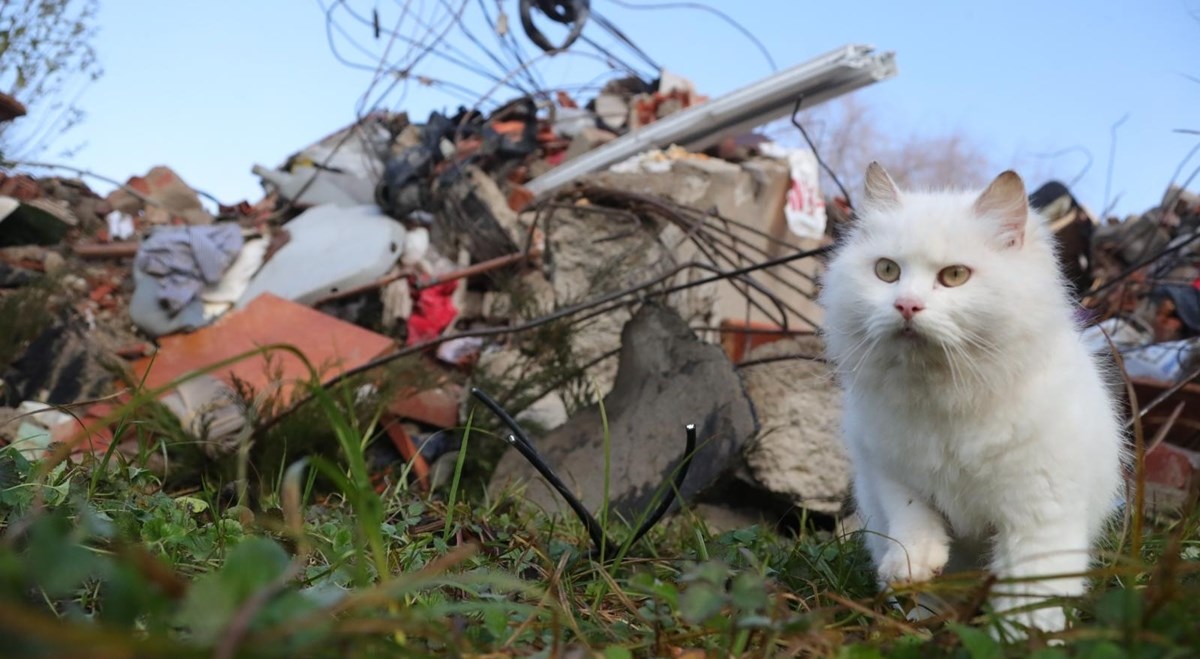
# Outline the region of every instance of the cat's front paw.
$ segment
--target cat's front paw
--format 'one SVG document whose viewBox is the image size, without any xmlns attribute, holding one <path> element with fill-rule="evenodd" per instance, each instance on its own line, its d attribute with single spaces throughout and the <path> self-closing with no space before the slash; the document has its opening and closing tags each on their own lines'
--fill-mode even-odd
<svg viewBox="0 0 1200 659">
<path fill-rule="evenodd" d="M 999 616 L 991 631 L 994 638 L 1004 641 L 1022 641 L 1027 638 L 1029 629 L 1048 634 L 1053 634 L 1064 630 L 1069 626 L 1063 607 L 1027 598 L 1016 598 L 998 597 L 993 603 L 993 609 Z M 1024 605 L 1030 605 L 1038 607 L 1026 610 L 1013 610 Z M 1047 639 L 1052 646 L 1062 642 L 1057 639 Z"/>
<path fill-rule="evenodd" d="M 889 542 L 889 546 L 878 566 L 878 575 L 882 585 L 923 582 L 941 574 L 949 558 L 949 544 L 944 538 L 923 538 L 918 540 L 908 542 L 903 545 L 895 541 Z"/>
</svg>

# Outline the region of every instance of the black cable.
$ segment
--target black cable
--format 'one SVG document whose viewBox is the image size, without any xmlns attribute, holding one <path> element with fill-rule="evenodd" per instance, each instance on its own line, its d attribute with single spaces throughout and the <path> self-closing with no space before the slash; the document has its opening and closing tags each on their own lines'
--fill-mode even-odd
<svg viewBox="0 0 1200 659">
<path fill-rule="evenodd" d="M 687 9 L 703 11 L 713 14 L 737 30 L 755 45 L 768 62 L 772 71 L 779 71 L 776 63 L 769 51 L 761 41 L 748 29 L 728 15 L 708 5 L 698 2 L 673 2 L 649 4 L 636 4 L 619 0 L 608 0 L 624 8 L 636 10 Z"/>
<path fill-rule="evenodd" d="M 613 36 L 622 42 L 655 70 L 657 78 L 657 73 L 664 68 L 659 64 L 627 36 L 613 23 L 597 13 L 593 12 L 594 21 Z"/>
<path fill-rule="evenodd" d="M 476 0 L 479 8 L 486 22 L 502 48 L 515 61 L 513 69 L 519 72 L 531 85 L 531 92 L 536 92 L 545 87 L 544 80 L 540 80 L 526 61 L 520 48 L 512 34 L 512 30 L 507 30 L 504 34 L 500 33 L 498 23 L 487 8 L 485 0 Z"/>
<path fill-rule="evenodd" d="M 686 438 L 685 450 L 672 482 L 672 486 L 657 507 L 624 544 L 619 545 L 608 538 L 602 526 L 562 481 L 540 455 L 521 426 L 501 405 L 480 389 L 473 387 L 470 393 L 485 405 L 510 429 L 511 433 L 506 439 L 562 497 L 584 525 L 594 546 L 588 558 L 599 559 L 602 563 L 622 555 L 639 540 L 664 516 L 676 499 L 686 477 L 694 454 L 697 437 L 695 424 L 685 426 Z M 614 554 L 607 554 L 607 548 L 619 548 Z"/>
<path fill-rule="evenodd" d="M 590 0 L 519 0 L 519 10 L 522 26 L 528 38 L 543 51 L 550 53 L 560 52 L 570 47 L 579 37 L 590 15 Z M 572 26 L 563 44 L 556 46 L 536 27 L 532 17 L 532 10 L 535 5 L 539 10 L 553 21 Z"/>
<path fill-rule="evenodd" d="M 487 46 L 468 28 L 461 17 L 457 17 L 455 21 L 461 31 L 467 38 L 470 41 L 501 69 L 502 74 L 509 71 L 511 67 L 505 63 Z M 524 94 L 528 95 L 530 90 L 504 77 L 512 86 L 517 87 Z M 440 0 L 445 7 L 447 4 L 447 0 Z"/>
<path fill-rule="evenodd" d="M 626 72 L 640 80 L 647 79 L 642 73 L 619 57 L 592 39 L 585 35 L 580 37 L 580 40 L 593 48 L 604 57 L 610 60 L 610 64 L 615 67 L 618 66 L 626 70 Z M 650 78 L 657 77 L 657 73 Z"/>
<path fill-rule="evenodd" d="M 393 31 L 386 33 L 414 47 L 422 48 L 424 52 L 419 57 L 427 53 L 438 57 L 467 71 L 496 83 L 503 84 L 521 93 L 526 93 L 524 89 L 514 83 L 507 81 L 489 71 L 477 62 L 470 61 L 467 54 L 442 39 L 426 44 Z M 378 70 L 378 64 L 368 65 L 351 62 L 342 56 L 333 41 L 331 29 L 335 29 L 358 50 L 369 57 L 378 59 L 375 54 L 361 44 L 333 19 L 332 12 L 340 6 L 354 20 L 368 27 L 372 26 L 372 19 L 355 12 L 345 0 L 337 0 L 327 8 L 318 0 L 318 4 L 326 11 L 326 32 L 330 48 L 338 62 L 355 69 L 374 71 Z M 442 48 L 452 52 L 458 52 L 462 58 L 442 52 Z"/>
<path fill-rule="evenodd" d="M 829 166 L 820 155 L 819 151 L 798 118 L 798 114 L 801 108 L 803 97 L 802 95 L 797 98 L 791 118 L 791 123 L 798 129 L 813 153 L 818 163 L 830 176 L 841 192 L 851 210 L 854 208 L 851 198 L 849 194 L 834 171 Z"/>
</svg>

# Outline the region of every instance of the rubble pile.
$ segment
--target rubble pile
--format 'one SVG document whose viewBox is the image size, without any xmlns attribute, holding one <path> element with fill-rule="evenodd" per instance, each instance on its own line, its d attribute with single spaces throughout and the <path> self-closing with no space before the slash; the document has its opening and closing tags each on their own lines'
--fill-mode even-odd
<svg viewBox="0 0 1200 659">
<path fill-rule="evenodd" d="M 766 273 L 727 278 L 722 272 L 829 243 L 812 152 L 781 147 L 749 133 L 697 152 L 664 143 L 539 196 L 527 184 L 573 160 L 708 100 L 683 79 L 666 73 L 651 83 L 630 78 L 612 81 L 585 105 L 560 92 L 552 101 L 522 97 L 487 114 L 465 108 L 448 116 L 436 111 L 419 123 L 403 113 L 373 113 L 294 153 L 278 167 L 252 166 L 265 191 L 261 200 L 221 205 L 162 165 L 135 176 L 103 198 L 80 180 L 9 174 L 0 180 L 0 200 L 10 212 L 0 223 L 0 303 L 49 309 L 47 317 L 14 338 L 3 372 L 0 438 L 35 458 L 67 445 L 77 460 L 90 453 L 145 450 L 133 437 L 118 434 L 118 410 L 139 394 L 158 400 L 205 460 L 221 461 L 253 434 L 306 402 L 304 382 L 314 377 L 329 386 L 360 374 L 373 394 L 383 391 L 387 363 L 415 355 L 422 375 L 389 384 L 380 438 L 420 488 L 437 486 L 439 458 L 457 448 L 469 384 L 487 388 L 527 425 L 542 432 L 546 455 L 564 474 L 587 472 L 598 444 L 575 440 L 599 431 L 597 402 L 603 399 L 621 448 L 615 488 L 622 511 L 632 514 L 676 462 L 685 422 L 699 425 L 702 465 L 694 468 L 683 493 L 692 499 L 740 464 L 760 425 L 734 362 L 763 337 L 815 333 L 815 259 L 798 260 Z M 494 487 L 532 477 L 511 454 L 495 470 Z M 592 478 L 580 486 L 583 500 L 597 506 L 603 485 Z"/>
<path fill-rule="evenodd" d="M 846 48 L 720 99 L 704 98 L 689 81 L 665 72 L 656 80 L 614 79 L 584 104 L 566 95 L 520 97 L 486 114 L 473 108 L 415 119 L 402 112 L 374 112 L 300 150 L 275 167 L 252 165 L 265 190 L 261 199 L 224 205 L 193 188 L 168 167 L 157 166 L 101 197 L 80 180 L 0 173 L 0 302 L 5 318 L 20 318 L 0 331 L 0 438 L 35 459 L 61 447 L 77 458 L 110 450 L 144 453 L 147 441 L 183 436 L 201 460 L 219 463 L 266 430 L 303 412 L 311 382 L 353 384 L 356 399 L 382 403 L 373 460 L 403 467 L 380 474 L 380 487 L 400 477 L 421 488 L 436 488 L 461 440 L 472 385 L 490 393 L 535 435 L 549 463 L 589 507 L 599 508 L 604 492 L 619 513 L 636 518 L 679 463 L 685 423 L 697 425 L 700 449 L 681 494 L 701 503 L 739 491 L 771 508 L 840 516 L 851 476 L 836 433 L 840 403 L 821 355 L 816 288 L 821 261 L 839 217 L 846 216 L 849 200 L 821 195 L 815 153 L 768 142 L 751 127 L 786 113 L 794 96 L 781 95 L 780 80 L 813 85 L 818 101 L 895 72 L 862 73 L 863 49 Z M 1146 422 L 1163 425 L 1175 400 L 1200 393 L 1188 380 L 1200 357 L 1200 275 L 1194 256 L 1200 213 L 1195 196 L 1173 188 L 1160 208 L 1118 224 L 1098 224 L 1063 186 L 1049 183 L 1031 198 L 1050 218 L 1063 246 L 1063 267 L 1094 322 L 1089 341 L 1111 334 L 1144 401 L 1166 392 Z M 1153 455 L 1175 469 L 1164 487 L 1180 490 L 1179 460 L 1197 465 L 1196 421 L 1185 413 Z M 526 483 L 530 500 L 550 508 L 556 501 L 514 452 L 499 459 L 490 488 Z M 157 401 L 171 422 L 122 433 L 122 409 L 143 398 Z M 608 485 L 599 468 L 606 452 L 613 461 Z"/>
<path fill-rule="evenodd" d="M 1031 195 L 1031 203 L 1041 209 L 1060 241 L 1062 267 L 1080 302 L 1080 319 L 1087 327 L 1083 336 L 1094 351 L 1107 356 L 1116 348 L 1121 368 L 1136 394 L 1147 446 L 1146 471 L 1152 506 L 1170 506 L 1180 502 L 1186 491 L 1200 483 L 1200 405 L 1196 405 L 1200 388 L 1194 381 L 1200 376 L 1200 196 L 1170 184 L 1160 204 L 1141 213 L 1121 219 L 1110 217 L 1101 222 L 1060 183 L 1051 181 Z"/>
</svg>

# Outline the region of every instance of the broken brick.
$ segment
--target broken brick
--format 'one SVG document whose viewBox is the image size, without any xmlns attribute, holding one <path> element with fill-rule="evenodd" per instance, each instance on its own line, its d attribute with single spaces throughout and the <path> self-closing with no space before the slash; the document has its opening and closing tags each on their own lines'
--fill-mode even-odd
<svg viewBox="0 0 1200 659">
<path fill-rule="evenodd" d="M 1200 452 L 1187 449 L 1164 442 L 1156 446 L 1145 455 L 1144 465 L 1146 482 L 1155 484 L 1186 492 L 1196 483 L 1196 473 L 1200 466 Z"/>
</svg>

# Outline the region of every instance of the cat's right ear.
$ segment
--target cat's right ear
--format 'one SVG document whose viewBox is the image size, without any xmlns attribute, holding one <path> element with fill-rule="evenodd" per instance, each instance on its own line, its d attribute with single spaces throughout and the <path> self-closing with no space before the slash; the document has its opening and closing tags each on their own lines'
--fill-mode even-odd
<svg viewBox="0 0 1200 659">
<path fill-rule="evenodd" d="M 872 161 L 867 168 L 865 180 L 865 198 L 867 203 L 878 208 L 894 208 L 898 206 L 900 194 L 897 186 L 883 167 L 877 161 Z"/>
</svg>

